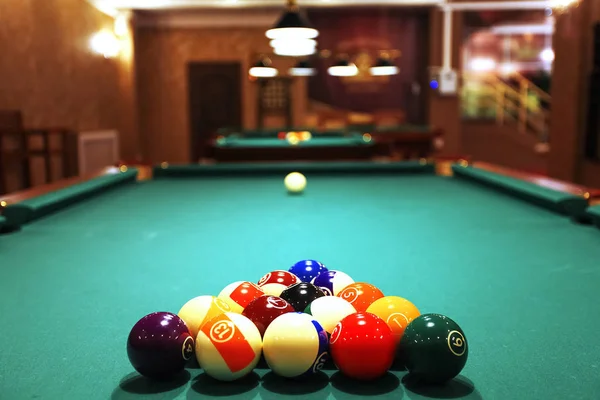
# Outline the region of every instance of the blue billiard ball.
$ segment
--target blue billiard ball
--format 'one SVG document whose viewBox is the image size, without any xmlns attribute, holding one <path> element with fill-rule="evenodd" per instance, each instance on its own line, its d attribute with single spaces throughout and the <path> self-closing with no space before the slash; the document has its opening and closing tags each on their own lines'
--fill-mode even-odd
<svg viewBox="0 0 600 400">
<path fill-rule="evenodd" d="M 295 275 L 303 282 L 307 282 L 309 283 L 321 273 L 329 270 L 320 262 L 315 260 L 303 260 L 294 264 L 289 270 L 289 272 Z"/>
</svg>

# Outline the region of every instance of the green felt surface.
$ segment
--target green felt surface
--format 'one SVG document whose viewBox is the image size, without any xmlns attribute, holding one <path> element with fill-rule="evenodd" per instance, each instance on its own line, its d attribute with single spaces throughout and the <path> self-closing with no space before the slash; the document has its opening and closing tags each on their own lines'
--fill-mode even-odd
<svg viewBox="0 0 600 400">
<path fill-rule="evenodd" d="M 164 179 L 125 185 L 27 225 L 20 232 L 0 237 L 0 341 L 0 386 L 2 399 L 266 399 L 409 399 L 440 398 L 493 399 L 596 399 L 600 392 L 597 299 L 600 251 L 599 230 L 576 224 L 558 214 L 465 180 L 422 174 L 308 174 L 308 188 L 302 196 L 287 196 L 280 175 L 205 176 L 192 179 Z M 286 268 L 303 257 L 320 259 L 333 269 L 343 270 L 358 280 L 377 284 L 387 295 L 400 295 L 413 301 L 422 311 L 448 314 L 463 327 L 470 345 L 469 360 L 460 380 L 445 388 L 414 391 L 399 383 L 405 372 L 392 372 L 384 382 L 369 386 L 352 384 L 330 370 L 331 382 L 320 380 L 298 384 L 282 382 L 260 370 L 256 379 L 229 385 L 215 385 L 197 368 L 189 368 L 187 378 L 172 385 L 149 385 L 135 375 L 126 357 L 125 344 L 130 327 L 143 315 L 156 310 L 176 311 L 192 296 L 217 293 L 236 279 L 256 281 L 267 271 Z"/>
<path fill-rule="evenodd" d="M 253 148 L 268 147 L 272 148 L 285 147 L 332 147 L 369 146 L 373 144 L 373 142 L 366 142 L 359 136 L 354 136 L 350 137 L 314 137 L 310 140 L 306 141 L 301 141 L 295 145 L 291 144 L 286 140 L 275 138 L 228 138 L 224 139 L 218 143 L 218 146 L 225 147 Z"/>
<path fill-rule="evenodd" d="M 59 190 L 40 196 L 28 199 L 20 203 L 12 204 L 5 208 L 4 213 L 7 220 L 7 224 L 14 226 L 18 226 L 46 216 L 59 210 L 67 207 L 99 193 L 115 187 L 121 184 L 130 183 L 136 181 L 137 169 L 131 168 L 124 172 L 119 172 L 118 170 L 114 173 L 108 174 Z"/>
<path fill-rule="evenodd" d="M 458 165 L 453 165 L 452 169 L 456 176 L 476 181 L 544 207 L 559 213 L 580 217 L 584 214 L 588 206 L 587 200 L 580 196 L 554 190 L 537 185 L 533 183 L 502 175 L 485 170 L 472 167 L 465 167 Z"/>
</svg>

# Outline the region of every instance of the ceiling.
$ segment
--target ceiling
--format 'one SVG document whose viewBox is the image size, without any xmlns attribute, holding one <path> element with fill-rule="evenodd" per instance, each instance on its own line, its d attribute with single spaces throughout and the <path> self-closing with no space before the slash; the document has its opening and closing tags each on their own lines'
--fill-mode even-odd
<svg viewBox="0 0 600 400">
<path fill-rule="evenodd" d="M 226 10 L 257 9 L 276 9 L 281 10 L 286 5 L 286 0 L 87 0 L 100 10 L 110 15 L 115 16 L 124 11 L 136 10 L 155 11 L 170 11 L 200 9 Z M 550 6 L 557 1 L 563 2 L 568 1 L 576 2 L 580 0 L 296 0 L 300 7 L 329 7 L 378 6 L 449 6 L 453 9 L 460 10 L 491 10 L 508 9 L 512 10 L 535 9 L 543 9 Z"/>
<path fill-rule="evenodd" d="M 88 0 L 103 11 L 109 12 L 112 10 L 165 10 L 215 8 L 282 8 L 286 5 L 286 0 Z M 444 4 L 447 0 L 297 0 L 298 5 L 302 7 L 337 7 L 360 6 L 414 6 L 437 5 Z"/>
</svg>

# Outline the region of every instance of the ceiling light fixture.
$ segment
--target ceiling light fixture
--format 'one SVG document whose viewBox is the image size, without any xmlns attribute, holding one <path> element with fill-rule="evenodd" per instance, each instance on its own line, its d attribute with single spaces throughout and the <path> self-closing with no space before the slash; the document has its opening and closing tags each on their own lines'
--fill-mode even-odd
<svg viewBox="0 0 600 400">
<path fill-rule="evenodd" d="M 316 53 L 316 41 L 314 40 L 319 34 L 300 13 L 297 5 L 296 0 L 288 0 L 286 10 L 282 15 L 274 27 L 266 31 L 267 38 L 271 39 L 271 45 L 277 54 L 295 56 L 310 55 Z M 292 47 L 298 48 L 292 51 Z"/>
<path fill-rule="evenodd" d="M 290 68 L 289 73 L 293 76 L 314 76 L 316 73 L 316 69 L 312 67 L 308 61 L 304 60 L 302 60 L 297 63 L 294 67 Z"/>
<path fill-rule="evenodd" d="M 346 77 L 356 76 L 359 73 L 358 68 L 355 64 L 350 62 L 346 58 L 342 58 L 338 60 L 338 61 L 328 68 L 328 72 L 331 76 Z"/>
<path fill-rule="evenodd" d="M 317 50 L 317 42 L 312 39 L 275 39 L 270 42 L 271 47 L 272 47 L 275 54 L 282 56 L 306 56 L 315 54 Z"/>
<path fill-rule="evenodd" d="M 269 78 L 274 77 L 278 75 L 278 70 L 272 66 L 272 62 L 269 58 L 263 57 L 252 66 L 249 71 L 249 74 L 254 77 L 261 78 Z"/>
<path fill-rule="evenodd" d="M 553 10 L 554 12 L 561 13 L 566 11 L 573 7 L 577 7 L 579 4 L 581 0 L 549 0 L 549 8 Z"/>
</svg>

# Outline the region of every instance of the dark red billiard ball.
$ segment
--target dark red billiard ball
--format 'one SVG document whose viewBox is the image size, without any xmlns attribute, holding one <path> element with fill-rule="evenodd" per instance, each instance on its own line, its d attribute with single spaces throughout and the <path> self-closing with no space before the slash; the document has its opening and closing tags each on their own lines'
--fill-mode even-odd
<svg viewBox="0 0 600 400">
<path fill-rule="evenodd" d="M 186 363 L 194 355 L 194 342 L 184 321 L 175 314 L 167 312 L 156 312 L 147 315 L 140 319 L 133 327 L 130 332 L 127 343 L 127 352 L 129 360 L 136 371 L 147 378 L 164 380 L 173 377 L 184 369 Z"/>
<path fill-rule="evenodd" d="M 275 296 L 262 296 L 252 301 L 241 314 L 248 318 L 255 324 L 262 336 L 264 336 L 264 332 L 274 319 L 283 314 L 296 311 L 287 301 Z"/>
<path fill-rule="evenodd" d="M 330 353 L 335 364 L 341 373 L 352 379 L 363 380 L 372 380 L 382 377 L 392 366 L 394 360 L 396 345 L 396 341 L 392 331 L 385 321 L 371 313 L 361 312 L 351 314 L 345 317 L 337 324 L 330 337 Z"/>
</svg>

